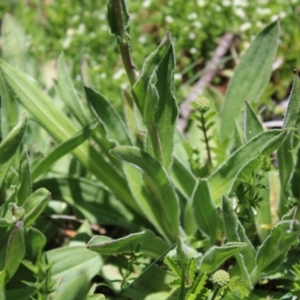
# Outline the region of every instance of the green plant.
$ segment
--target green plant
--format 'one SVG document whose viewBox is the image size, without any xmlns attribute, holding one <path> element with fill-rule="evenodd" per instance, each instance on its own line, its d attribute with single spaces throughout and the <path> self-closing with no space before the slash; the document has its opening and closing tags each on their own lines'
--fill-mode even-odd
<svg viewBox="0 0 300 300">
<path fill-rule="evenodd" d="M 6 108 L 13 94 L 35 121 L 46 130 L 59 145 L 48 154 L 42 163 L 33 162 L 34 190 L 44 185 L 58 201 L 46 209 L 59 211 L 56 205 L 64 203 L 78 219 L 84 218 L 89 222 L 81 225 L 74 240 L 67 242 L 68 246 L 46 252 L 47 261 L 51 266 L 51 285 L 57 299 L 76 299 L 78 292 L 82 299 L 98 295 L 90 280 L 99 273 L 110 287 L 115 298 L 142 299 L 151 294 L 155 294 L 156 299 L 198 299 L 218 296 L 216 291 L 209 292 L 210 275 L 222 269 L 230 274 L 231 280 L 218 289 L 219 296 L 229 300 L 229 292 L 242 296 L 256 297 L 273 296 L 278 292 L 265 290 L 261 295 L 256 287 L 262 287 L 262 279 L 272 282 L 276 272 L 287 273 L 286 262 L 293 258 L 291 249 L 297 251 L 299 230 L 297 209 L 289 207 L 299 200 L 298 188 L 292 185 L 299 177 L 299 143 L 297 122 L 300 102 L 300 78 L 296 72 L 283 128 L 276 130 L 265 130 L 251 106 L 260 97 L 267 86 L 278 43 L 279 21 L 270 23 L 257 37 L 244 55 L 231 81 L 220 113 L 215 115 L 216 120 L 212 124 L 202 108 L 200 112 L 200 126 L 191 126 L 188 138 L 194 137 L 188 148 L 182 145 L 188 141 L 176 131 L 178 112 L 174 89 L 175 56 L 171 35 L 167 34 L 159 46 L 145 61 L 141 75 L 137 76 L 130 50 L 128 11 L 124 0 L 109 1 L 108 14 L 111 31 L 115 35 L 131 88 L 123 94 L 124 106 L 124 117 L 116 111 L 111 103 L 103 94 L 85 86 L 85 94 L 76 91 L 62 53 L 57 62 L 58 80 L 54 97 L 45 94 L 31 78 L 2 60 L 0 66 L 2 76 L 1 94 Z M 120 261 L 113 256 L 132 253 L 132 249 L 137 249 L 155 262 L 149 265 L 146 270 L 138 269 L 134 281 L 125 285 L 134 269 L 120 277 Z M 224 153 L 216 159 L 212 156 L 206 161 L 210 169 L 200 179 L 192 164 L 196 158 L 190 153 L 194 142 L 208 154 L 211 148 L 208 130 Z M 69 157 L 66 161 L 64 176 L 57 176 L 51 168 L 61 157 L 70 152 L 80 164 L 80 172 L 73 175 L 75 161 Z M 113 225 L 126 230 L 110 235 L 93 235 L 88 224 Z M 176 245 L 175 252 L 167 255 L 165 261 L 174 274 L 162 268 L 159 259 Z M 277 153 L 279 169 L 275 171 L 269 158 L 273 151 Z M 279 174 L 281 188 L 280 195 L 274 188 L 274 172 Z M 48 232 L 48 240 L 57 232 L 50 230 L 36 220 L 37 225 Z M 13 210 L 20 222 L 23 212 L 17 206 Z M 249 227 L 249 221 L 237 209 L 244 209 L 253 222 Z M 63 110 L 56 107 L 54 98 L 64 101 Z M 245 98 L 248 102 L 241 116 L 241 111 Z M 277 287 L 282 295 L 286 292 L 283 288 Z M 26 207 L 22 207 L 25 212 L 24 220 L 26 226 Z M 205 137 L 203 142 L 199 137 L 202 133 Z M 276 209 L 277 218 L 271 218 Z M 274 193 L 278 204 L 273 203 Z M 296 200 L 291 201 L 291 194 Z"/>
</svg>

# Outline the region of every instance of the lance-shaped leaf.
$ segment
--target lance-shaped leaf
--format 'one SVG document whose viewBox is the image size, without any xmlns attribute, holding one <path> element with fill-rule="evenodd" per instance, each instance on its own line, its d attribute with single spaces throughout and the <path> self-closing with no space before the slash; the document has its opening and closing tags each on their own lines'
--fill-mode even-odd
<svg viewBox="0 0 300 300">
<path fill-rule="evenodd" d="M 150 156 L 147 152 L 135 147 L 116 147 L 110 151 L 123 161 L 137 168 L 142 172 L 146 187 L 152 196 L 153 201 L 155 201 L 155 205 L 159 208 L 160 213 L 157 217 L 157 219 L 163 228 L 165 233 L 168 237 L 169 241 L 175 241 L 179 232 L 179 203 L 166 171 L 157 160 Z"/>
<path fill-rule="evenodd" d="M 219 228 L 220 223 L 220 219 L 215 205 L 212 198 L 207 180 L 203 179 L 203 180 L 199 179 L 197 185 L 192 197 L 194 213 L 196 222 L 198 226 L 198 228 L 206 237 L 210 246 L 214 245 L 217 237 L 217 232 Z"/>
<path fill-rule="evenodd" d="M 25 212 L 24 221 L 24 225 L 26 228 L 30 226 L 38 217 L 46 207 L 50 198 L 50 193 L 47 189 L 42 188 L 38 190 L 37 190 L 28 197 L 25 201 L 22 207 L 23 208 Z"/>
<path fill-rule="evenodd" d="M 232 242 L 239 242 L 246 243 L 247 247 L 243 249 L 240 253 L 235 256 L 239 265 L 241 271 L 245 279 L 248 279 L 248 276 L 255 266 L 255 258 L 256 252 L 253 246 L 247 236 L 244 228 L 240 222 L 234 210 L 230 201 L 224 195 L 222 203 L 222 209 L 224 230 L 226 237 L 227 241 Z"/>
<path fill-rule="evenodd" d="M 173 92 L 173 76 L 175 63 L 173 45 L 168 33 L 165 38 L 157 49 L 147 59 L 144 65 L 142 74 L 140 78 L 133 88 L 133 93 L 137 106 L 142 114 L 144 123 L 147 128 L 149 137 L 151 141 L 151 147 L 148 143 L 147 151 L 154 154 L 156 159 L 168 170 L 172 162 L 173 142 L 173 138 L 178 114 L 178 110 L 175 98 Z"/>
<path fill-rule="evenodd" d="M 100 119 L 104 127 L 107 134 L 107 139 L 114 141 L 118 145 L 130 145 L 132 144 L 128 135 L 126 127 L 121 118 L 111 104 L 101 93 L 97 92 L 92 89 L 85 87 L 86 96 L 92 108 L 96 114 Z"/>
<path fill-rule="evenodd" d="M 227 194 L 231 189 L 240 171 L 248 165 L 254 159 L 258 157 L 258 155 L 266 153 L 270 154 L 280 146 L 284 139 L 286 135 L 286 131 L 278 130 L 273 130 L 264 132 L 256 136 L 243 146 L 235 152 L 209 177 L 209 182 L 211 190 L 212 197 L 217 204 L 220 203 L 221 196 Z"/>
<path fill-rule="evenodd" d="M 88 123 L 88 119 L 84 110 L 83 104 L 77 93 L 70 77 L 64 57 L 64 53 L 61 53 L 57 61 L 57 79 L 58 89 L 63 100 L 66 105 L 82 126 L 86 125 Z"/>
<path fill-rule="evenodd" d="M 21 261 L 24 257 L 25 253 L 24 228 L 24 224 L 22 221 L 18 221 L 10 234 L 7 245 L 6 249 L 5 260 L 5 265 L 3 270 L 1 270 L 1 273 L 4 272 L 6 273 L 5 278 L 5 282 L 7 283 L 15 273 L 20 265 Z"/>
<path fill-rule="evenodd" d="M 52 100 L 41 91 L 36 83 L 23 73 L 9 65 L 5 62 L 0 60 L 0 69 L 6 81 L 21 103 L 39 124 L 47 130 L 49 134 L 53 136 L 56 141 L 60 142 L 64 142 L 76 133 L 76 129 L 68 118 L 53 104 Z M 104 158 L 104 157 L 86 142 L 85 142 L 72 151 L 75 157 L 90 171 L 123 201 L 128 205 L 136 209 L 136 205 L 133 199 L 124 179 L 111 166 Z"/>
<path fill-rule="evenodd" d="M 272 69 L 272 64 L 274 60 L 277 48 L 279 33 L 279 21 L 272 23 L 260 32 L 242 58 L 231 80 L 226 93 L 223 109 L 221 113 L 221 117 L 219 130 L 219 134 L 221 141 L 224 141 L 232 136 L 234 131 L 235 121 L 239 118 L 243 103 L 246 99 L 250 103 L 256 102 L 261 96 L 269 81 Z"/>
<path fill-rule="evenodd" d="M 293 151 L 293 144 L 294 132 L 289 132 L 286 136 L 284 141 L 280 147 L 277 152 L 277 157 L 279 172 L 279 177 L 281 185 L 280 194 L 280 200 L 278 204 L 278 208 L 277 208 L 279 216 L 281 216 L 287 212 L 290 200 L 289 201 L 290 195 L 290 182 L 295 166 Z"/>
<path fill-rule="evenodd" d="M 27 120 L 26 116 L 21 119 L 21 120 L 9 133 L 3 140 L 0 145 L 0 188 L 2 185 L 8 170 L 11 164 L 13 157 L 17 150 L 21 142 L 26 128 Z"/>
<path fill-rule="evenodd" d="M 137 249 L 145 254 L 151 257 L 156 258 L 166 251 L 168 249 L 168 245 L 160 238 L 154 235 L 153 231 L 145 230 L 145 231 L 134 233 L 122 238 L 114 240 L 108 237 L 104 236 L 95 236 L 88 242 L 87 247 L 89 249 L 97 252 L 103 255 L 128 254 Z"/>
<path fill-rule="evenodd" d="M 20 157 L 19 170 L 19 175 L 20 185 L 17 193 L 18 205 L 22 205 L 27 197 L 31 194 L 32 187 L 31 184 L 31 179 L 29 159 L 26 151 L 24 151 Z"/>
<path fill-rule="evenodd" d="M 246 101 L 245 103 L 245 107 L 244 126 L 244 131 L 245 141 L 247 142 L 257 135 L 263 132 L 264 131 L 263 127 L 254 111 L 253 110 L 250 104 Z"/>
<path fill-rule="evenodd" d="M 164 228 L 160 219 L 161 213 L 160 209 L 153 200 L 150 195 L 145 186 L 143 179 L 139 170 L 127 164 L 126 163 L 123 167 L 128 183 L 128 184 L 137 204 L 140 208 L 143 215 L 153 224 L 156 229 L 164 238 L 168 240 L 168 236 L 165 232 Z"/>
<path fill-rule="evenodd" d="M 35 179 L 46 171 L 54 163 L 62 157 L 67 154 L 80 145 L 85 141 L 93 134 L 95 129 L 99 125 L 99 121 L 96 119 L 91 122 L 91 123 L 87 125 L 74 135 L 66 141 L 57 146 L 55 149 L 37 163 L 34 167 L 32 173 L 32 178 Z"/>
<path fill-rule="evenodd" d="M 195 177 L 181 162 L 176 158 L 175 157 L 171 172 L 171 177 L 174 184 L 177 189 L 188 199 L 192 196 L 197 181 Z"/>
<path fill-rule="evenodd" d="M 299 74 L 295 70 L 293 85 L 291 93 L 289 97 L 288 107 L 285 115 L 284 122 L 284 128 L 288 128 L 290 129 L 294 127 L 296 123 L 297 120 L 300 107 L 300 79 Z"/>
<path fill-rule="evenodd" d="M 223 263 L 229 258 L 239 253 L 247 247 L 249 245 L 246 243 L 234 242 L 230 242 L 220 247 L 214 246 L 209 249 L 204 255 L 201 261 L 200 269 L 203 273 L 204 272 L 210 273 L 214 271 Z"/>
<path fill-rule="evenodd" d="M 252 282 L 256 283 L 259 278 L 264 271 L 266 272 L 268 268 L 275 261 L 279 258 L 282 260 L 276 265 L 272 271 L 280 264 L 285 257 L 288 251 L 292 245 L 296 245 L 298 242 L 299 230 L 299 226 L 295 226 L 294 220 L 283 220 L 278 223 L 273 227 L 271 232 L 259 249 L 257 253 L 256 260 L 255 262 L 256 266 L 251 275 Z"/>
</svg>

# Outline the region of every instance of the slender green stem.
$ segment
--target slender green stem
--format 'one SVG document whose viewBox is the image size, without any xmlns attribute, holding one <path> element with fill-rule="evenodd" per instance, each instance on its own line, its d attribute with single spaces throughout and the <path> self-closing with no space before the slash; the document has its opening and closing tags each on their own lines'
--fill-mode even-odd
<svg viewBox="0 0 300 300">
<path fill-rule="evenodd" d="M 122 290 L 121 291 L 119 294 L 120 295 L 122 294 L 128 289 L 138 280 L 148 271 L 151 267 L 163 257 L 171 250 L 176 246 L 176 243 L 175 243 L 171 246 L 164 252 L 155 260 L 144 270 L 141 274 L 128 285 Z"/>
<path fill-rule="evenodd" d="M 207 161 L 209 169 L 213 168 L 212 167 L 212 160 L 211 153 L 209 145 L 209 141 L 206 128 L 204 114 L 205 113 L 201 112 L 201 121 L 203 130 L 205 145 L 206 145 L 207 157 Z"/>
<path fill-rule="evenodd" d="M 116 27 L 118 34 L 116 34 L 117 39 L 123 63 L 128 77 L 131 84 L 132 85 L 134 85 L 137 79 L 137 75 L 136 74 L 134 65 L 130 51 L 130 45 L 129 41 L 130 39 L 125 27 L 124 16 L 125 4 L 121 1 L 123 0 L 111 0 L 113 5 L 113 10 L 116 22 Z"/>
<path fill-rule="evenodd" d="M 213 300 L 217 299 L 216 296 L 217 298 L 220 289 L 219 285 L 214 292 L 211 299 L 209 300 Z"/>
</svg>

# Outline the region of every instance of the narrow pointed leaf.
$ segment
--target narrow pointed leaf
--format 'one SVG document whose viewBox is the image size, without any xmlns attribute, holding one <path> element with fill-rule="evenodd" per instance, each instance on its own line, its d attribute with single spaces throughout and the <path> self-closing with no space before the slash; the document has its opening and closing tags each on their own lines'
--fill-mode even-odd
<svg viewBox="0 0 300 300">
<path fill-rule="evenodd" d="M 84 142 L 92 135 L 99 124 L 99 121 L 96 119 L 87 125 L 74 135 L 66 141 L 57 146 L 54 150 L 36 164 L 33 169 L 32 174 L 33 179 L 35 179 L 42 174 L 51 167 L 51 165 L 65 155 L 69 153 Z"/>
<path fill-rule="evenodd" d="M 253 110 L 250 104 L 246 101 L 245 104 L 245 108 L 244 127 L 245 141 L 247 142 L 257 135 L 263 132 L 264 131 L 263 127 L 254 111 Z"/>
<path fill-rule="evenodd" d="M 10 237 L 8 241 L 6 252 L 6 260 L 5 264 L 6 274 L 6 282 L 8 282 L 17 270 L 20 264 L 22 259 L 24 258 L 25 252 L 24 230 L 24 224 L 22 221 L 18 221 L 15 226 L 10 235 Z"/>
<path fill-rule="evenodd" d="M 146 230 L 141 232 L 131 234 L 123 238 L 118 239 L 114 240 L 108 237 L 104 236 L 95 236 L 91 239 L 87 245 L 88 249 L 95 251 L 103 255 L 128 254 L 135 250 L 140 246 L 139 251 L 154 258 L 156 258 L 166 251 L 168 249 L 168 245 L 160 238 L 154 235 L 153 231 Z"/>
<path fill-rule="evenodd" d="M 19 171 L 19 176 L 20 184 L 17 195 L 18 201 L 18 205 L 21 206 L 24 202 L 26 198 L 30 195 L 32 190 L 31 181 L 31 176 L 29 160 L 28 156 L 26 151 L 24 152 L 23 152 L 20 158 Z"/>
<path fill-rule="evenodd" d="M 79 97 L 70 77 L 63 53 L 61 53 L 57 61 L 57 78 L 58 88 L 64 102 L 72 113 L 80 123 L 83 126 L 87 124 L 87 119 L 86 113 L 84 109 L 82 101 Z"/>
<path fill-rule="evenodd" d="M 229 200 L 225 197 L 223 197 L 222 206 L 223 222 L 225 235 L 228 242 L 237 242 L 246 243 L 247 247 L 240 252 L 236 257 L 237 261 L 242 272 L 244 272 L 244 276 L 246 279 L 255 266 L 255 258 L 256 252 L 252 244 L 248 238 L 245 232 L 244 228 L 240 222 Z"/>
<path fill-rule="evenodd" d="M 173 92 L 173 75 L 175 63 L 173 45 L 168 33 L 165 38 L 159 46 L 147 59 L 143 67 L 143 73 L 133 88 L 133 92 L 134 98 L 142 116 L 144 123 L 147 128 L 149 140 L 147 144 L 146 150 L 151 154 L 168 170 L 172 163 L 173 143 L 173 138 L 176 124 L 178 112 L 176 101 Z"/>
<path fill-rule="evenodd" d="M 25 213 L 24 220 L 24 224 L 25 228 L 29 227 L 38 217 L 43 211 L 46 207 L 50 198 L 50 193 L 47 189 L 41 188 L 30 195 L 25 201 L 22 207 L 24 209 Z"/>
<path fill-rule="evenodd" d="M 94 111 L 101 121 L 106 130 L 108 137 L 107 135 L 108 140 L 112 140 L 118 145 L 131 145 L 130 139 L 128 135 L 126 127 L 119 115 L 110 103 L 101 93 L 97 92 L 85 86 L 85 90 L 87 98 Z"/>
<path fill-rule="evenodd" d="M 1 60 L 0 61 L 0 69 L 6 81 L 21 103 L 40 125 L 46 129 L 51 136 L 53 136 L 56 141 L 63 142 L 76 133 L 76 129 L 68 118 L 53 104 L 52 100 L 41 91 L 36 83 L 23 73 Z M 124 179 L 111 166 L 103 157 L 100 153 L 99 153 L 90 145 L 86 142 L 85 142 L 72 151 L 75 157 L 90 171 L 112 191 L 125 203 L 135 209 L 136 206 Z"/>
<path fill-rule="evenodd" d="M 119 159 L 139 169 L 143 174 L 143 178 L 148 190 L 153 197 L 153 200 L 162 213 L 158 216 L 161 225 L 171 241 L 175 241 L 177 238 L 179 227 L 179 207 L 178 200 L 165 169 L 159 164 L 159 162 L 152 157 L 147 152 L 135 147 L 116 147 L 110 151 L 117 156 Z"/>
<path fill-rule="evenodd" d="M 193 208 L 196 222 L 200 231 L 205 235 L 208 240 L 209 245 L 214 245 L 217 237 L 217 232 L 219 228 L 220 223 L 220 219 L 218 214 L 217 209 L 211 197 L 208 181 L 204 179 L 202 180 L 200 179 L 194 192 L 192 198 L 193 204 Z"/>
<path fill-rule="evenodd" d="M 299 74 L 295 70 L 293 85 L 291 93 L 289 97 L 288 107 L 285 115 L 284 122 L 284 128 L 290 128 L 288 129 L 294 128 L 298 117 L 300 106 L 300 79 Z"/>
<path fill-rule="evenodd" d="M 242 58 L 231 80 L 225 96 L 224 105 L 221 114 L 221 118 L 219 130 L 219 134 L 221 141 L 224 141 L 233 135 L 235 121 L 239 118 L 243 103 L 246 99 L 251 104 L 259 99 L 267 85 L 271 76 L 272 66 L 275 56 L 277 50 L 279 34 L 279 21 L 275 21 L 260 32 Z"/>
<path fill-rule="evenodd" d="M 127 181 L 128 179 L 128 184 L 137 204 L 140 208 L 142 213 L 154 226 L 161 235 L 166 239 L 168 239 L 161 221 L 161 212 L 159 208 L 153 200 L 150 195 L 146 188 L 140 171 L 135 168 L 132 168 L 132 166 L 125 164 L 124 167 L 124 171 L 126 175 Z"/>
<path fill-rule="evenodd" d="M 286 131 L 278 130 L 273 130 L 264 132 L 255 137 L 235 152 L 210 176 L 208 180 L 211 188 L 212 197 L 217 204 L 220 203 L 221 196 L 226 194 L 230 191 L 233 184 L 239 173 L 247 163 L 256 158 L 259 154 L 266 153 L 271 153 L 279 147 L 283 141 L 286 135 Z"/>
<path fill-rule="evenodd" d="M 211 247 L 204 255 L 201 261 L 200 271 L 205 272 L 210 273 L 214 271 L 229 258 L 239 253 L 243 250 L 249 245 L 245 243 L 233 242 L 232 243 L 228 243 L 223 246 L 219 247 L 215 246 Z"/>
<path fill-rule="evenodd" d="M 12 161 L 12 159 L 18 148 L 22 140 L 26 127 L 27 122 L 27 118 L 23 117 L 19 123 L 15 126 L 3 140 L 0 145 L 0 188 L 2 185 L 4 180 Z"/>
<path fill-rule="evenodd" d="M 290 194 L 290 182 L 295 166 L 293 151 L 293 138 L 294 132 L 289 132 L 286 137 L 280 148 L 278 149 L 277 154 L 278 167 L 279 171 L 279 175 L 281 186 L 280 195 L 281 193 L 280 201 L 278 204 L 278 212 L 280 217 L 288 211 Z"/>
<path fill-rule="evenodd" d="M 286 254 L 292 245 L 296 245 L 298 242 L 299 230 L 298 226 L 296 227 L 293 220 L 291 221 L 281 221 L 274 226 L 270 234 L 266 239 L 259 249 L 257 253 L 256 260 L 256 267 L 251 275 L 254 283 L 257 281 L 261 273 L 265 270 L 278 258 Z"/>
</svg>

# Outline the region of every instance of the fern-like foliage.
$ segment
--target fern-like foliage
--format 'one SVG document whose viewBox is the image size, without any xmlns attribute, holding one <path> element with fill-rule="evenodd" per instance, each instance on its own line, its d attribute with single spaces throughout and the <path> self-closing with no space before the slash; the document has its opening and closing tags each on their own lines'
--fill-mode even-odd
<svg viewBox="0 0 300 300">
<path fill-rule="evenodd" d="M 210 173 L 213 165 L 212 151 L 212 147 L 211 142 L 214 136 L 211 134 L 212 128 L 215 124 L 216 111 L 210 109 L 210 101 L 204 97 L 200 97 L 199 99 L 191 104 L 195 110 L 191 118 L 197 121 L 197 127 L 203 132 L 203 137 L 202 141 L 205 145 L 206 153 L 206 164 L 199 170 L 194 170 L 196 174 L 204 176 Z"/>
</svg>

